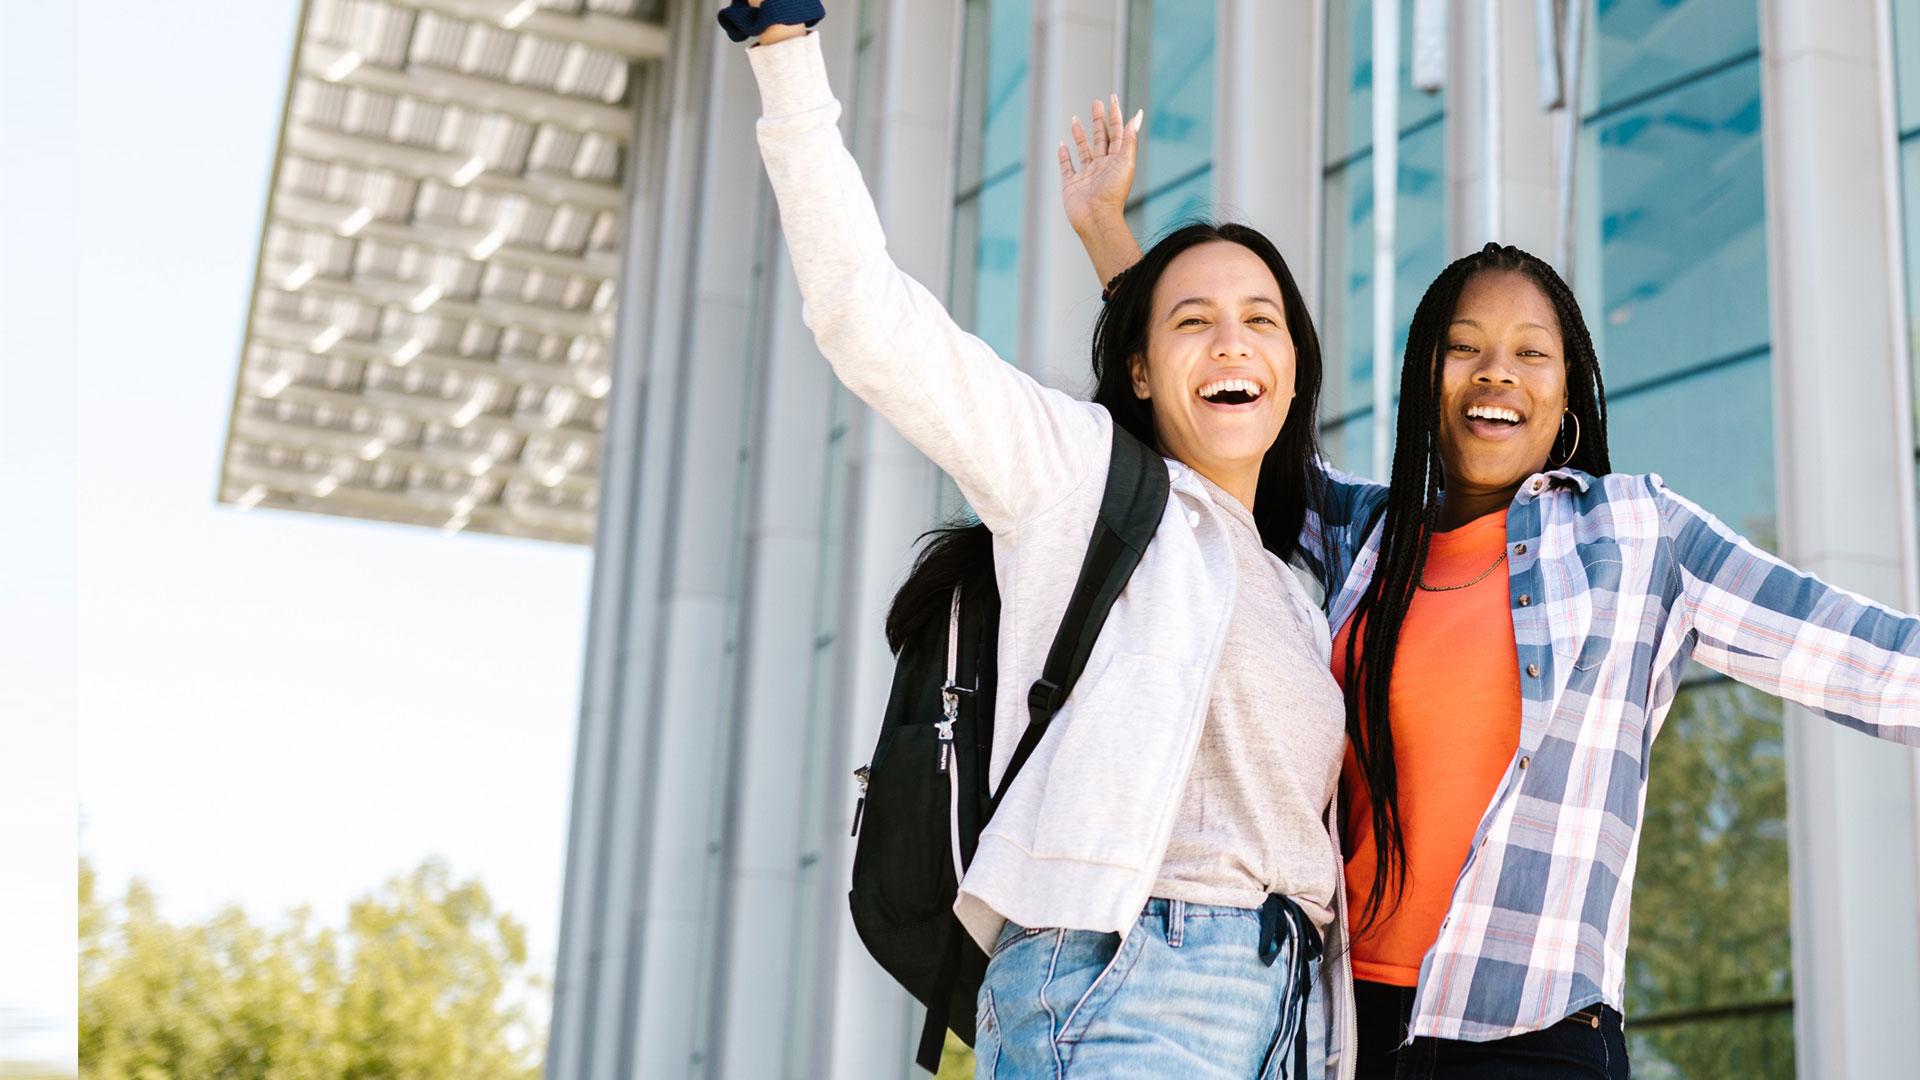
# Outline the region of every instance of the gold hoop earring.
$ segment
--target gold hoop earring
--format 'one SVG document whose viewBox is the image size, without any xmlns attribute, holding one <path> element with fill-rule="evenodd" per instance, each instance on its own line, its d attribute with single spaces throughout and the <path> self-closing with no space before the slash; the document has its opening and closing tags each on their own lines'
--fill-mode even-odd
<svg viewBox="0 0 1920 1080">
<path fill-rule="evenodd" d="M 1575 432 L 1573 443 L 1564 459 L 1553 467 L 1558 468 L 1566 467 L 1571 461 L 1577 451 L 1580 440 L 1581 430 L 1578 416 L 1569 410 L 1563 410 L 1563 422 L 1560 428 L 1564 431 L 1565 418 L 1570 417 L 1574 420 Z"/>
</svg>

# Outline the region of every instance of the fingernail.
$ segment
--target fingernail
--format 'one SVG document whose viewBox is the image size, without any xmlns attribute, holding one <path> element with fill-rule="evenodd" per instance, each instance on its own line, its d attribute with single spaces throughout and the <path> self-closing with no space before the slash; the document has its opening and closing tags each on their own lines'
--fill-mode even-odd
<svg viewBox="0 0 1920 1080">
<path fill-rule="evenodd" d="M 1137 111 L 1135 116 L 1130 122 L 1130 126 L 1137 131 L 1144 117 L 1144 109 Z"/>
</svg>

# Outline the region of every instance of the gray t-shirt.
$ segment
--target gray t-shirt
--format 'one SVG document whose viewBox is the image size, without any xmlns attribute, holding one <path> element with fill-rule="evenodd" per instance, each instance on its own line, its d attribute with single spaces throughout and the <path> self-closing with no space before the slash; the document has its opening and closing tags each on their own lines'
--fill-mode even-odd
<svg viewBox="0 0 1920 1080">
<path fill-rule="evenodd" d="M 1251 513 L 1235 498 L 1209 482 L 1208 493 L 1227 514 L 1238 576 L 1235 600 L 1194 764 L 1187 779 L 1170 841 L 1152 895 L 1189 902 L 1244 908 L 1259 907 L 1269 892 L 1292 896 L 1322 928 L 1331 920 L 1336 868 L 1324 815 L 1337 783 L 1345 742 L 1343 698 L 1329 670 L 1324 624 L 1315 618 L 1305 590 L 1292 571 L 1263 546 Z"/>
</svg>

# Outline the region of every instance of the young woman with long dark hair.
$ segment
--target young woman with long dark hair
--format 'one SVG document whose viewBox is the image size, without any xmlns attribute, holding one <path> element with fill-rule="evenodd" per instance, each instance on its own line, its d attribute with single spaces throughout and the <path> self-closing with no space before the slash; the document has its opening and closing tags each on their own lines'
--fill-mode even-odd
<svg viewBox="0 0 1920 1080">
<path fill-rule="evenodd" d="M 1155 245 L 1113 293 L 1094 330 L 1092 402 L 1042 386 L 956 325 L 933 296 L 894 265 L 858 168 L 843 144 L 817 38 L 796 26 L 757 27 L 761 43 L 748 51 L 764 103 L 757 133 L 811 330 L 839 378 L 954 478 L 984 527 L 948 534 L 926 559 L 974 559 L 988 543 L 1001 600 L 997 656 L 1000 681 L 990 779 L 997 783 L 1026 723 L 1026 696 L 1065 608 L 1098 513 L 1112 440 L 1123 430 L 1164 455 L 1172 497 L 1097 640 L 1081 681 L 994 813 L 961 882 L 956 914 L 990 959 L 978 1001 L 978 1076 L 1297 1077 L 1310 959 L 1334 936 L 1324 974 L 1347 996 L 1338 829 L 1329 811 L 1345 743 L 1344 705 L 1329 669 L 1329 629 L 1313 597 L 1282 561 L 1295 553 L 1320 478 L 1314 439 L 1321 356 L 1304 300 L 1281 256 L 1261 234 L 1238 225 L 1190 225 Z M 947 609 L 944 590 L 899 597 L 891 624 L 898 635 L 919 608 Z"/>
<path fill-rule="evenodd" d="M 1880 738 L 1920 745 L 1920 621 L 1831 586 L 1756 549 L 1654 476 L 1612 473 L 1601 370 L 1576 298 L 1549 264 L 1517 248 L 1491 244 L 1447 266 L 1424 293 L 1408 330 L 1390 484 L 1371 484 L 1329 471 L 1324 500 L 1309 516 L 1307 549 L 1328 551 L 1329 615 L 1352 753 L 1343 773 L 1348 891 L 1360 899 L 1352 942 L 1361 1077 L 1624 1077 L 1629 1075 L 1621 1023 L 1629 908 L 1650 750 L 1689 659 Z M 1103 280 L 1123 272 L 1138 251 L 1122 215 L 1136 151 L 1136 126 L 1121 125 L 1116 100 L 1094 104 L 1092 138 L 1076 119 L 1079 166 L 1060 148 L 1064 203 Z"/>
</svg>

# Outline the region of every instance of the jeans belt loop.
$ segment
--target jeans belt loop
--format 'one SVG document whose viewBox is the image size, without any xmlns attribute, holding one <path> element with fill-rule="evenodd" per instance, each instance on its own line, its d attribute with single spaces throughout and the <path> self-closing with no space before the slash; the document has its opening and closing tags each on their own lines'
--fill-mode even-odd
<svg viewBox="0 0 1920 1080">
<path fill-rule="evenodd" d="M 1166 938 L 1170 948 L 1181 948 L 1183 940 L 1186 905 L 1185 900 L 1173 899 L 1168 902 Z"/>
</svg>

